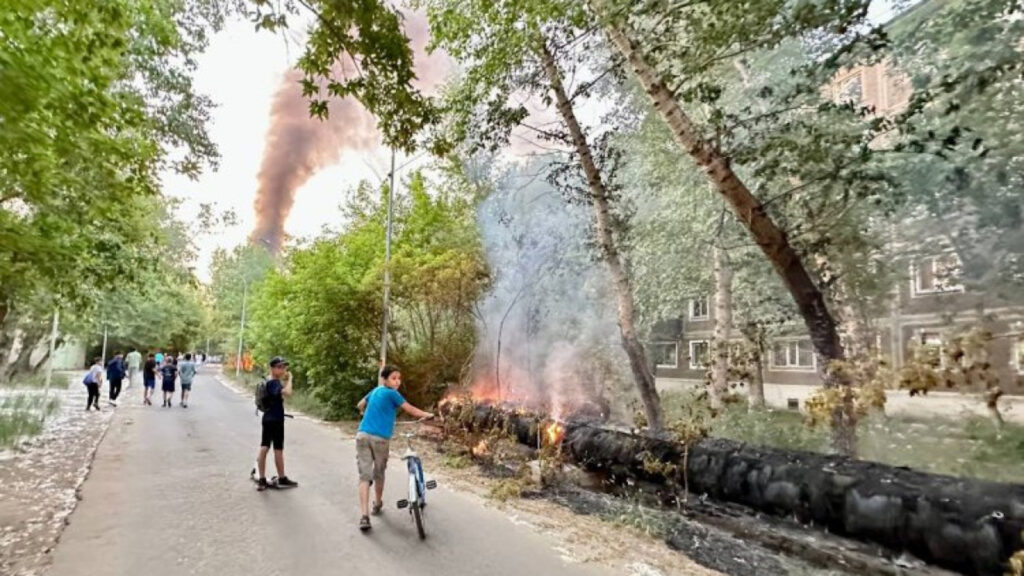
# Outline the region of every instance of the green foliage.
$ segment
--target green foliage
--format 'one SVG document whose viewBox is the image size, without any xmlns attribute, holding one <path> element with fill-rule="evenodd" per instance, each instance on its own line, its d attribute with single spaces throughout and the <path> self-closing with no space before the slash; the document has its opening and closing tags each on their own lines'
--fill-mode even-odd
<svg viewBox="0 0 1024 576">
<path fill-rule="evenodd" d="M 380 338 L 386 207 L 364 183 L 346 209 L 351 223 L 339 236 L 319 238 L 308 247 L 291 251 L 278 269 L 268 273 L 251 300 L 251 340 L 258 359 L 282 353 L 290 358 L 298 389 L 307 391 L 326 405 L 331 418 L 354 417 L 356 402 L 375 385 Z M 392 306 L 389 336 L 389 362 L 399 366 L 403 374 L 403 394 L 416 405 L 430 406 L 446 386 L 457 381 L 475 346 L 472 307 L 487 283 L 487 272 L 474 220 L 472 202 L 447 190 L 458 189 L 457 184 L 430 194 L 426 180 L 418 173 L 408 181 L 408 198 L 396 201 L 392 265 Z"/>
<path fill-rule="evenodd" d="M 177 271 L 170 275 L 160 272 L 164 248 L 175 244 L 163 235 L 169 212 L 163 209 L 158 172 L 168 168 L 193 177 L 218 158 L 205 130 L 211 101 L 193 91 L 191 79 L 195 55 L 207 45 L 207 32 L 221 25 L 224 7 L 215 1 L 169 2 L 162 0 L 127 0 L 64 2 L 48 0 L 14 0 L 5 4 L 0 20 L 0 142 L 0 350 L 8 351 L 17 333 L 32 347 L 49 331 L 49 320 L 55 308 L 62 308 L 65 332 L 96 333 L 95 319 L 113 310 L 142 310 L 140 288 L 153 286 L 159 300 L 173 303 L 181 316 L 195 316 L 192 273 L 184 268 L 187 257 L 176 252 L 166 264 Z"/>
<path fill-rule="evenodd" d="M 297 3 L 317 15 L 316 22 L 308 32 L 305 49 L 297 65 L 306 74 L 302 81 L 303 95 L 310 98 L 310 112 L 312 117 L 325 118 L 329 115 L 329 101 L 333 98 L 355 97 L 376 117 L 387 145 L 408 151 L 413 150 L 416 135 L 435 118 L 435 111 L 430 101 L 413 86 L 415 77 L 413 55 L 402 25 L 403 15 L 397 8 L 380 0 L 298 0 L 281 3 L 264 0 L 254 0 L 249 15 L 258 29 L 278 30 L 288 26 L 288 12 L 295 13 Z"/>
</svg>

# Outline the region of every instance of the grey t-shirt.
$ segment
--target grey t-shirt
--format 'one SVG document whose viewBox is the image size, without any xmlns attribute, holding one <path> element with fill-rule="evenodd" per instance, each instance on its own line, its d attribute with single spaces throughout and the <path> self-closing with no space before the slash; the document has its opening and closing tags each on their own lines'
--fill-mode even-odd
<svg viewBox="0 0 1024 576">
<path fill-rule="evenodd" d="M 179 374 L 182 384 L 191 384 L 197 371 L 197 365 L 192 361 L 183 361 L 179 363 L 178 368 Z"/>
</svg>

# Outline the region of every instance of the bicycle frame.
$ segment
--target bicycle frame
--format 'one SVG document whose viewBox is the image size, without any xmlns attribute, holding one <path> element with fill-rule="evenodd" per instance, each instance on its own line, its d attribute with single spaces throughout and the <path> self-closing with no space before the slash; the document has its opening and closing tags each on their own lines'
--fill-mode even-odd
<svg viewBox="0 0 1024 576">
<path fill-rule="evenodd" d="M 406 462 L 407 470 L 409 474 L 408 491 L 407 499 L 399 500 L 398 508 L 406 508 L 413 504 L 422 509 L 426 503 L 426 491 L 437 487 L 436 481 L 426 481 L 421 460 L 413 448 L 411 440 L 416 435 L 408 433 L 403 435 L 407 443 L 407 449 L 401 458 Z"/>
</svg>

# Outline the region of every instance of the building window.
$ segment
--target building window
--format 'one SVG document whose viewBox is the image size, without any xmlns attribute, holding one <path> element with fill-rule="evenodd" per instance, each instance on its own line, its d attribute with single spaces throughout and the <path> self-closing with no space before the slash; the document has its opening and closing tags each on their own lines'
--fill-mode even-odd
<svg viewBox="0 0 1024 576">
<path fill-rule="evenodd" d="M 800 339 L 796 340 L 784 340 L 774 342 L 771 351 L 771 367 L 781 369 L 798 369 L 803 370 L 815 368 L 816 362 L 813 348 L 809 339 Z"/>
<path fill-rule="evenodd" d="M 678 368 L 677 358 L 678 350 L 678 344 L 674 342 L 654 342 L 651 347 L 656 366 L 663 368 Z"/>
<path fill-rule="evenodd" d="M 923 363 L 934 368 L 938 368 L 944 365 L 942 333 L 922 331 L 919 336 L 919 342 L 918 359 Z"/>
<path fill-rule="evenodd" d="M 691 299 L 689 302 L 689 318 L 693 320 L 703 320 L 709 318 L 709 298 L 705 296 L 697 299 Z"/>
<path fill-rule="evenodd" d="M 704 369 L 708 365 L 710 349 L 708 340 L 695 340 L 689 342 L 689 368 L 692 370 Z"/>
<path fill-rule="evenodd" d="M 840 103 L 846 103 L 859 104 L 863 98 L 863 88 L 861 75 L 858 73 L 844 80 L 840 83 L 840 87 L 837 94 L 837 98 Z"/>
<path fill-rule="evenodd" d="M 965 289 L 960 282 L 961 274 L 961 265 L 959 257 L 954 252 L 933 257 L 924 258 L 912 264 L 911 269 L 913 281 L 912 286 L 914 295 L 931 294 L 953 292 L 961 292 Z"/>
</svg>

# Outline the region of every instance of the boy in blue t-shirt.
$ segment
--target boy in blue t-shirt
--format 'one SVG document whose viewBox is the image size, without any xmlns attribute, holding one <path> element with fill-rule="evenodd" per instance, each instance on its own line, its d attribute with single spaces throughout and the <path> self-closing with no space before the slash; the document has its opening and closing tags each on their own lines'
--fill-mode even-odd
<svg viewBox="0 0 1024 576">
<path fill-rule="evenodd" d="M 401 374 L 396 367 L 385 366 L 380 373 L 383 383 L 368 394 L 356 406 L 363 415 L 356 438 L 357 461 L 360 482 L 359 493 L 362 516 L 360 520 L 360 529 L 364 531 L 371 529 L 370 519 L 369 494 L 370 485 L 375 483 L 375 501 L 373 505 L 373 515 L 379 515 L 383 507 L 382 501 L 386 467 L 389 454 L 389 443 L 394 429 L 396 412 L 399 408 L 415 418 L 423 419 L 432 418 L 433 414 L 423 411 L 408 403 L 397 390 L 401 385 Z"/>
</svg>

